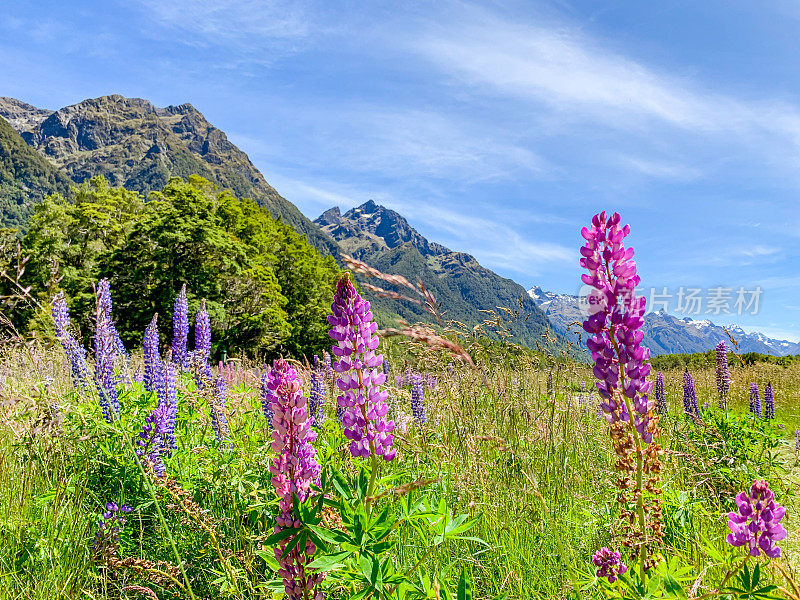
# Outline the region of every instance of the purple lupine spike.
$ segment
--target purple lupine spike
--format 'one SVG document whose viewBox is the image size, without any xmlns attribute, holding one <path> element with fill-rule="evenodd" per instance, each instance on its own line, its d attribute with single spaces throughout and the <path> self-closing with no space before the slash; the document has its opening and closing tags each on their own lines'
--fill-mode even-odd
<svg viewBox="0 0 800 600">
<path fill-rule="evenodd" d="M 171 456 L 173 451 L 177 449 L 175 434 L 178 410 L 177 401 L 176 378 L 176 367 L 173 362 L 162 363 L 161 373 L 163 377 L 162 396 L 159 397 L 159 404 L 163 405 L 166 415 L 166 430 L 162 440 L 162 444 L 164 452 L 167 456 Z"/>
<path fill-rule="evenodd" d="M 120 414 L 120 408 L 116 387 L 117 381 L 115 366 L 117 351 L 116 340 L 117 334 L 111 319 L 111 309 L 110 284 L 106 278 L 98 282 L 97 291 L 96 330 L 94 338 L 95 362 L 95 382 L 104 418 L 110 423 Z"/>
<path fill-rule="evenodd" d="M 597 567 L 596 576 L 600 578 L 607 578 L 609 583 L 614 583 L 619 575 L 626 573 L 628 569 L 622 560 L 620 552 L 616 551 L 612 552 L 608 547 L 603 547 L 592 556 L 592 563 Z"/>
<path fill-rule="evenodd" d="M 751 487 L 749 495 L 743 491 L 736 496 L 737 511 L 728 513 L 730 533 L 727 537 L 727 542 L 735 547 L 748 546 L 750 556 L 758 557 L 762 551 L 770 558 L 777 558 L 781 556 L 781 549 L 775 544 L 786 537 L 787 533 L 780 523 L 786 511 L 785 507 L 776 504 L 774 500 L 774 493 L 770 490 L 766 481 L 756 480 Z"/>
<path fill-rule="evenodd" d="M 726 410 L 727 406 L 727 400 L 730 388 L 730 375 L 728 366 L 727 351 L 724 339 L 716 347 L 716 381 L 719 399 L 718 400 L 718 407 L 722 410 Z"/>
<path fill-rule="evenodd" d="M 683 400 L 685 413 L 699 416 L 696 394 L 695 385 L 692 377 L 687 368 L 684 374 L 684 391 Z"/>
<path fill-rule="evenodd" d="M 193 357 L 195 362 L 197 385 L 202 389 L 212 378 L 211 368 L 209 362 L 211 350 L 211 338 L 210 319 L 206 308 L 205 301 L 203 301 L 195 319 L 195 348 Z"/>
<path fill-rule="evenodd" d="M 636 296 L 635 289 L 640 281 L 633 255 L 634 249 L 623 245 L 623 241 L 630 231 L 629 224 L 622 227 L 620 215 L 615 213 L 607 219 L 604 211 L 593 218 L 591 228 L 583 228 L 581 232 L 586 242 L 581 248 L 580 265 L 589 271 L 581 277 L 584 284 L 594 287 L 593 296 L 598 302 L 591 304 L 592 312 L 583 325 L 584 330 L 593 336 L 586 342 L 594 363 L 593 373 L 597 379 L 596 385 L 599 393 L 606 401 L 600 404 L 610 423 L 618 421 L 628 422 L 631 416 L 623 396 L 630 399 L 634 412 L 634 425 L 644 443 L 651 444 L 656 426 L 656 420 L 652 418 L 653 402 L 647 399 L 653 384 L 646 379 L 652 369 L 647 362 L 651 350 L 642 346 L 644 317 L 646 298 Z"/>
<path fill-rule="evenodd" d="M 324 382 L 325 373 L 324 368 L 317 355 L 314 355 L 314 366 L 311 372 L 311 383 L 309 401 L 309 411 L 314 427 L 320 427 L 324 420 L 325 387 Z"/>
<path fill-rule="evenodd" d="M 764 390 L 764 419 L 775 419 L 775 406 L 773 390 L 771 383 L 767 383 L 767 384 Z"/>
<path fill-rule="evenodd" d="M 214 379 L 214 388 L 211 412 L 212 425 L 217 442 L 221 444 L 229 440 L 229 432 L 226 411 L 226 382 L 224 377 L 220 375 Z"/>
<path fill-rule="evenodd" d="M 273 426 L 273 413 L 270 406 L 271 396 L 268 386 L 269 380 L 269 370 L 265 364 L 261 378 L 261 391 L 260 400 L 261 398 L 262 411 L 271 429 Z"/>
<path fill-rule="evenodd" d="M 655 390 L 656 404 L 656 409 L 657 413 L 663 415 L 667 414 L 668 409 L 665 396 L 664 387 L 663 373 L 658 372 L 656 376 Z"/>
<path fill-rule="evenodd" d="M 162 459 L 164 448 L 163 440 L 168 437 L 168 415 L 166 406 L 159 404 L 146 418 L 137 442 L 137 455 L 148 462 L 155 474 L 160 477 L 165 475 L 166 469 Z"/>
<path fill-rule="evenodd" d="M 332 327 L 328 334 L 337 343 L 332 348 L 333 355 L 340 359 L 333 363 L 333 368 L 339 375 L 336 384 L 343 393 L 337 397 L 337 404 L 345 409 L 342 418 L 345 436 L 351 440 L 350 449 L 353 456 L 367 457 L 373 455 L 381 456 L 388 461 L 395 457 L 397 450 L 393 448 L 395 423 L 385 418 L 388 411 L 387 399 L 388 393 L 380 388 L 386 382 L 386 376 L 379 368 L 383 361 L 383 356 L 374 354 L 379 345 L 379 338 L 375 335 L 378 325 L 372 321 L 373 317 L 369 303 L 359 295 L 346 273 L 339 280 L 328 320 Z"/>
<path fill-rule="evenodd" d="M 279 498 L 279 514 L 276 520 L 275 533 L 301 525 L 294 512 L 294 496 L 302 503 L 312 495 L 312 486 L 319 483 L 320 468 L 316 459 L 316 451 L 312 445 L 317 435 L 311 428 L 306 399 L 301 392 L 301 383 L 296 370 L 282 359 L 274 361 L 272 369 L 267 373 L 266 386 L 270 407 L 274 416 L 274 423 L 272 449 L 275 454 L 270 470 L 272 477 L 271 481 Z M 286 553 L 286 548 L 293 541 L 291 537 L 283 540 L 274 548 L 275 556 L 281 565 L 278 574 L 282 577 L 286 594 L 290 600 L 312 599 L 321 600 L 322 594 L 319 586 L 324 576 L 319 573 L 310 573 L 305 569 L 312 561 L 317 548 L 309 538 L 304 547 L 297 545 Z"/>
<path fill-rule="evenodd" d="M 145 330 L 143 344 L 143 353 L 144 371 L 143 382 L 145 389 L 152 392 L 158 387 L 157 380 L 160 375 L 161 361 L 159 350 L 159 335 L 156 314 L 154 314 L 150 323 Z"/>
<path fill-rule="evenodd" d="M 102 514 L 96 534 L 93 541 L 93 547 L 95 558 L 99 560 L 107 559 L 111 554 L 115 554 L 118 549 L 119 539 L 119 534 L 122 528 L 126 524 L 126 519 L 122 513 L 128 513 L 132 511 L 132 508 L 124 504 L 120 506 L 115 502 L 107 502 L 105 506 L 106 511 Z"/>
<path fill-rule="evenodd" d="M 796 441 L 795 446 L 796 452 L 800 452 L 800 429 L 796 430 L 795 431 L 795 435 Z"/>
<path fill-rule="evenodd" d="M 750 412 L 754 414 L 759 418 L 763 417 L 762 416 L 762 408 L 758 385 L 755 383 L 751 383 L 750 388 Z"/>
<path fill-rule="evenodd" d="M 55 324 L 55 333 L 70 362 L 73 383 L 77 389 L 86 390 L 90 377 L 89 370 L 86 360 L 86 350 L 74 337 L 69 331 L 70 319 L 65 296 L 63 292 L 59 292 L 53 299 L 52 308 L 52 314 Z"/>
<path fill-rule="evenodd" d="M 418 425 L 424 425 L 426 422 L 426 417 L 424 403 L 424 382 L 422 376 L 419 374 L 413 374 L 411 382 L 411 404 L 412 414 Z"/>
<path fill-rule="evenodd" d="M 174 302 L 173 311 L 173 328 L 172 351 L 172 360 L 180 370 L 185 370 L 187 366 L 187 344 L 189 328 L 188 311 L 188 302 L 186 292 L 186 285 L 184 284 Z"/>
</svg>

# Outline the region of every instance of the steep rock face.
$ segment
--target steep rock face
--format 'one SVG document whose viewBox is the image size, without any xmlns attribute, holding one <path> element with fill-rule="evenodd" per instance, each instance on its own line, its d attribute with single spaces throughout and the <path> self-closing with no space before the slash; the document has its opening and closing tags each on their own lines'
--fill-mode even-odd
<svg viewBox="0 0 800 600">
<path fill-rule="evenodd" d="M 17 131 L 25 131 L 30 129 L 37 125 L 50 115 L 53 111 L 38 108 L 14 98 L 6 97 L 0 97 L 0 116 L 7 121 Z"/>
<path fill-rule="evenodd" d="M 646 313 L 643 327 L 644 337 L 643 344 L 651 349 L 653 355 L 665 354 L 705 352 L 715 347 L 720 341 L 724 341 L 731 347 L 730 338 L 724 329 L 727 329 L 739 345 L 739 352 L 755 352 L 780 356 L 800 353 L 800 344 L 783 340 L 776 340 L 768 337 L 761 333 L 748 333 L 736 325 L 731 325 L 725 328 L 707 320 L 694 320 L 690 318 L 679 318 L 659 310 L 659 312 Z M 577 296 L 546 292 L 535 286 L 527 292 L 547 315 L 556 330 L 570 340 L 577 342 L 579 334 L 584 343 L 587 336 L 579 325 L 585 318 Z"/>
<path fill-rule="evenodd" d="M 158 108 L 147 100 L 112 95 L 84 101 L 49 113 L 10 99 L 0 104 L 0 115 L 13 114 L 22 138 L 77 183 L 92 176 L 103 175 L 115 186 L 121 186 L 144 193 L 163 187 L 172 176 L 187 177 L 194 174 L 207 178 L 221 188 L 229 190 L 239 197 L 249 197 L 308 237 L 317 248 L 329 254 L 338 255 L 337 246 L 292 204 L 283 198 L 271 187 L 245 154 L 227 139 L 226 134 L 208 122 L 203 115 L 190 104 Z"/>
<path fill-rule="evenodd" d="M 471 255 L 452 251 L 440 244 L 428 240 L 413 228 L 403 216 L 371 201 L 342 214 L 338 208 L 329 209 L 314 222 L 338 242 L 343 251 L 386 273 L 402 275 L 413 281 L 421 280 L 433 293 L 441 304 L 446 318 L 472 326 L 482 323 L 488 316 L 480 310 L 497 310 L 499 306 L 519 311 L 522 317 L 509 325 L 515 342 L 535 346 L 549 325 L 547 319 L 519 285 L 481 266 Z M 418 306 L 412 303 L 371 296 L 378 313 L 386 319 L 400 317 L 408 321 L 429 320 L 429 316 Z"/>
</svg>

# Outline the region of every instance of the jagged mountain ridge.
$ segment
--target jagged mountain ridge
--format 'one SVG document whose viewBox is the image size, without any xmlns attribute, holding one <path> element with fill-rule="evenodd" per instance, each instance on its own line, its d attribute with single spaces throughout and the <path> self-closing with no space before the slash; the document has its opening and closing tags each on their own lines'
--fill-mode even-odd
<svg viewBox="0 0 800 600">
<path fill-rule="evenodd" d="M 401 214 L 370 201 L 343 214 L 338 208 L 329 209 L 314 221 L 322 230 L 338 242 L 343 251 L 386 273 L 402 275 L 413 281 L 421 279 L 441 303 L 447 319 L 456 320 L 472 326 L 483 322 L 487 315 L 479 310 L 495 310 L 499 307 L 518 308 L 522 300 L 522 312 L 530 315 L 527 320 L 512 324 L 513 341 L 534 347 L 549 326 L 546 316 L 526 294 L 522 286 L 480 265 L 474 257 L 465 253 L 452 251 L 438 243 L 431 242 L 414 229 Z M 431 317 L 419 307 L 410 302 L 371 297 L 377 313 L 385 318 L 399 316 L 409 321 L 427 320 Z"/>
<path fill-rule="evenodd" d="M 42 110 L 13 98 L 0 98 L 0 116 L 12 124 L 29 146 L 38 152 L 77 183 L 96 175 L 103 175 L 114 185 L 145 193 L 163 187 L 171 176 L 187 177 L 193 174 L 202 176 L 239 197 L 253 198 L 276 218 L 280 218 L 305 235 L 319 249 L 329 254 L 338 254 L 337 246 L 293 205 L 272 188 L 244 152 L 228 140 L 226 134 L 208 122 L 202 114 L 190 104 L 158 108 L 147 100 L 112 95 L 88 100 L 53 111 Z"/>
<path fill-rule="evenodd" d="M 703 352 L 714 348 L 721 340 L 730 345 L 730 340 L 723 327 L 708 320 L 694 320 L 690 318 L 679 318 L 659 310 L 659 312 L 646 313 L 643 327 L 644 335 L 643 344 L 651 349 L 652 355 Z M 577 341 L 579 331 L 584 342 L 586 338 L 579 325 L 569 325 L 578 322 L 582 322 L 585 317 L 581 309 L 578 296 L 546 292 L 536 286 L 527 291 L 529 295 L 547 315 L 555 330 L 572 341 Z M 739 345 L 739 352 L 755 352 L 780 356 L 800 354 L 800 343 L 773 339 L 759 332 L 748 333 L 736 325 L 730 325 L 727 329 Z"/>
</svg>

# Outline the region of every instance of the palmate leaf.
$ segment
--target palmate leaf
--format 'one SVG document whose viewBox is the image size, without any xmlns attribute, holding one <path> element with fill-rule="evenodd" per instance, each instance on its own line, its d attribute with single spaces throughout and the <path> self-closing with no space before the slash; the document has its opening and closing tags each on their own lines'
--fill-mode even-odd
<svg viewBox="0 0 800 600">
<path fill-rule="evenodd" d="M 269 546 L 274 545 L 300 532 L 301 530 L 297 528 L 287 528 L 271 534 L 264 542 L 264 545 Z"/>
<path fill-rule="evenodd" d="M 318 536 L 318 537 L 327 542 L 337 544 L 350 543 L 355 545 L 355 542 L 345 533 L 338 530 L 329 529 L 315 525 L 307 524 L 308 529 Z"/>
</svg>

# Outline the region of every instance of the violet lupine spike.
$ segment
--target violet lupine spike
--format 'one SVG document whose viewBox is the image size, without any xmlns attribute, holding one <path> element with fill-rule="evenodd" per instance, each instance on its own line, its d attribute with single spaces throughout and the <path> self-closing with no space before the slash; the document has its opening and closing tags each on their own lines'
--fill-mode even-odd
<svg viewBox="0 0 800 600">
<path fill-rule="evenodd" d="M 424 382 L 422 376 L 419 374 L 413 374 L 411 382 L 411 404 L 412 414 L 418 425 L 424 425 L 426 422 L 426 417 L 424 405 Z"/>
<path fill-rule="evenodd" d="M 200 309 L 197 313 L 195 319 L 195 343 L 194 358 L 197 370 L 196 374 L 196 378 L 198 385 L 201 389 L 212 379 L 212 374 L 209 362 L 211 350 L 211 337 L 210 320 L 209 315 L 206 309 L 205 301 L 203 301 Z"/>
<path fill-rule="evenodd" d="M 771 383 L 768 383 L 764 390 L 764 419 L 775 419 L 775 406 L 773 390 Z"/>
<path fill-rule="evenodd" d="M 268 385 L 269 381 L 269 370 L 265 365 L 261 378 L 261 393 L 260 397 L 261 401 L 262 411 L 267 421 L 270 428 L 272 428 L 274 415 L 270 406 L 271 397 Z"/>
<path fill-rule="evenodd" d="M 656 410 L 658 414 L 667 415 L 668 409 L 665 396 L 664 387 L 663 373 L 658 372 L 656 376 L 655 388 L 656 406 Z"/>
<path fill-rule="evenodd" d="M 293 503 L 294 495 L 302 504 L 312 495 L 312 485 L 318 485 L 320 470 L 312 443 L 316 438 L 316 433 L 311 429 L 306 399 L 301 392 L 301 383 L 297 373 L 285 360 L 275 360 L 272 368 L 266 375 L 266 387 L 274 423 L 272 448 L 275 454 L 270 470 L 272 477 L 271 481 L 279 498 L 279 511 L 274 532 L 277 533 L 287 528 L 301 527 L 302 523 L 295 518 Z M 309 539 L 304 548 L 296 546 L 284 556 L 286 548 L 292 540 L 287 537 L 274 548 L 275 556 L 280 564 L 279 575 L 283 578 L 286 595 L 291 600 L 322 600 L 322 592 L 318 588 L 324 575 L 308 573 L 305 567 L 312 562 L 317 548 Z"/>
<path fill-rule="evenodd" d="M 166 469 L 162 459 L 162 454 L 164 450 L 164 441 L 168 436 L 168 411 L 165 405 L 159 404 L 146 418 L 138 439 L 136 452 L 139 457 L 147 461 L 156 475 L 160 477 L 165 475 Z"/>
<path fill-rule="evenodd" d="M 211 413 L 212 427 L 214 431 L 216 441 L 222 444 L 229 440 L 229 432 L 226 411 L 226 382 L 224 377 L 220 375 L 214 379 L 214 384 L 213 399 L 211 409 Z"/>
<path fill-rule="evenodd" d="M 333 368 L 339 375 L 336 382 L 343 394 L 337 397 L 337 404 L 344 409 L 342 420 L 345 435 L 350 441 L 350 449 L 353 456 L 368 457 L 373 453 L 390 462 L 397 454 L 393 447 L 395 422 L 386 419 L 388 408 L 386 401 L 388 393 L 380 388 L 386 382 L 386 376 L 379 368 L 383 361 L 383 356 L 374 354 L 380 342 L 375 333 L 378 327 L 374 322 L 369 302 L 363 299 L 356 290 L 348 275 L 343 275 L 339 280 L 328 320 L 332 328 L 328 334 L 337 343 L 332 348 L 333 355 L 340 358 L 333 363 Z"/>
<path fill-rule="evenodd" d="M 70 319 L 65 296 L 63 292 L 59 292 L 55 297 L 52 304 L 52 314 L 55 325 L 55 333 L 70 362 L 73 383 L 77 389 L 86 389 L 89 384 L 90 374 L 86 359 L 86 350 L 74 337 L 69 331 Z"/>
<path fill-rule="evenodd" d="M 727 400 L 730 388 L 730 375 L 728 366 L 727 351 L 724 339 L 716 347 L 716 381 L 719 399 L 718 400 L 718 407 L 722 410 L 726 410 L 727 406 Z"/>
<path fill-rule="evenodd" d="M 596 290 L 596 298 L 599 302 L 593 305 L 595 310 L 582 325 L 592 337 L 586 342 L 594 363 L 593 373 L 598 380 L 596 386 L 605 401 L 601 405 L 611 423 L 621 420 L 626 422 L 631 419 L 622 395 L 630 399 L 634 412 L 634 425 L 642 440 L 649 445 L 652 441 L 656 423 L 652 416 L 653 403 L 647 399 L 653 384 L 646 380 L 651 368 L 647 362 L 651 350 L 642 346 L 644 317 L 646 299 L 635 295 L 635 288 L 640 281 L 633 258 L 633 248 L 625 248 L 623 241 L 630 231 L 630 225 L 620 226 L 620 214 L 615 213 L 607 219 L 605 211 L 593 217 L 591 228 L 583 228 L 581 232 L 586 242 L 580 249 L 582 257 L 579 264 L 590 273 L 582 275 L 582 281 Z"/>
<path fill-rule="evenodd" d="M 324 421 L 325 386 L 324 381 L 325 376 L 324 367 L 320 361 L 318 356 L 314 354 L 314 365 L 311 374 L 311 381 L 309 402 L 310 406 L 310 416 L 313 422 L 313 427 L 320 427 Z"/>
<path fill-rule="evenodd" d="M 161 360 L 159 350 L 159 335 L 157 321 L 158 314 L 154 314 L 150 323 L 145 330 L 143 344 L 143 354 L 144 370 L 143 383 L 146 390 L 151 391 L 155 391 L 158 386 L 157 381 L 161 367 Z"/>
<path fill-rule="evenodd" d="M 760 396 L 758 386 L 756 383 L 751 383 L 750 388 L 750 412 L 757 416 L 758 418 L 762 418 L 762 408 Z"/>
<path fill-rule="evenodd" d="M 189 328 L 188 309 L 188 302 L 186 294 L 186 285 L 184 284 L 174 302 L 173 311 L 173 328 L 172 351 L 172 360 L 181 371 L 187 369 L 187 345 Z"/>
<path fill-rule="evenodd" d="M 738 512 L 732 512 L 728 514 L 729 521 L 728 525 L 732 533 L 727 535 L 727 542 L 735 547 L 748 546 L 750 556 L 758 557 L 762 551 L 770 558 L 777 558 L 781 556 L 781 549 L 775 544 L 786 537 L 787 533 L 780 523 L 786 511 L 785 507 L 776 504 L 774 500 L 774 493 L 770 490 L 766 481 L 756 480 L 750 488 L 750 493 L 743 491 L 736 496 L 736 501 Z"/>
<path fill-rule="evenodd" d="M 173 363 L 169 362 L 162 364 L 161 372 L 163 377 L 163 396 L 159 397 L 159 404 L 164 406 L 166 417 L 166 428 L 164 436 L 162 436 L 162 444 L 165 455 L 171 456 L 173 451 L 177 449 L 177 445 L 175 435 L 178 409 L 177 402 L 176 377 L 176 367 Z"/>
<path fill-rule="evenodd" d="M 98 282 L 97 293 L 96 330 L 94 338 L 95 362 L 95 382 L 105 420 L 110 423 L 120 414 L 120 408 L 116 387 L 117 381 L 115 366 L 117 351 L 116 340 L 117 334 L 111 319 L 111 309 L 110 284 L 106 278 Z"/>
<path fill-rule="evenodd" d="M 687 368 L 684 374 L 684 391 L 683 400 L 685 413 L 699 416 L 699 412 L 696 395 L 695 385 L 692 377 Z"/>
<path fill-rule="evenodd" d="M 795 431 L 795 439 L 796 437 L 795 446 L 796 452 L 800 452 L 800 429 L 796 430 Z"/>
<path fill-rule="evenodd" d="M 598 568 L 595 575 L 600 578 L 607 578 L 609 583 L 614 583 L 619 575 L 626 573 L 628 569 L 622 560 L 620 552 L 616 551 L 612 552 L 609 548 L 603 547 L 592 556 L 592 563 Z"/>
</svg>

